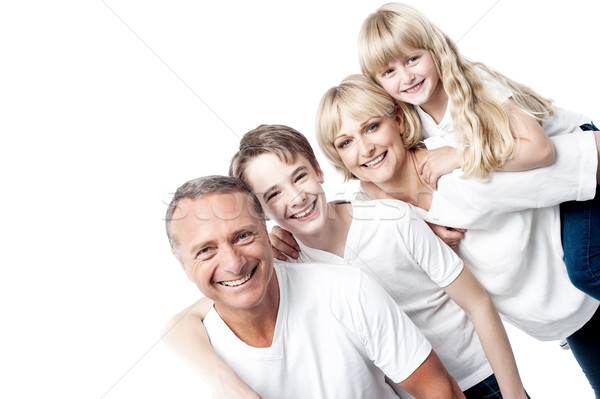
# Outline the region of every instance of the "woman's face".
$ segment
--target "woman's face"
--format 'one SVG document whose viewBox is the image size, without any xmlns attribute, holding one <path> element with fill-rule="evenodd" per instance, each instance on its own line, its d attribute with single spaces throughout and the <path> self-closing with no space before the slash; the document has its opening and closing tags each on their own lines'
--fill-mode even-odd
<svg viewBox="0 0 600 399">
<path fill-rule="evenodd" d="M 353 174 L 361 180 L 372 182 L 376 184 L 386 183 L 397 175 L 406 159 L 407 151 L 404 146 L 401 135 L 404 131 L 404 123 L 402 115 L 398 110 L 396 117 L 374 117 L 363 120 L 356 120 L 342 112 L 340 129 L 334 140 L 334 145 L 345 167 Z"/>
</svg>

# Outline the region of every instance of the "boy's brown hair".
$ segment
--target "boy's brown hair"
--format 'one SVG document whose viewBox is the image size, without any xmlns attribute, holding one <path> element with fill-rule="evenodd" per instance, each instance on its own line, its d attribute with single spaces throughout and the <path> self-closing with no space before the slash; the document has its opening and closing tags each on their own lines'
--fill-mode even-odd
<svg viewBox="0 0 600 399">
<path fill-rule="evenodd" d="M 276 124 L 272 125 L 267 125 L 263 124 L 245 134 L 240 141 L 239 150 L 233 157 L 230 164 L 229 175 L 241 179 L 245 184 L 250 185 L 245 174 L 248 163 L 257 157 L 263 154 L 274 154 L 282 161 L 288 163 L 294 162 L 298 156 L 304 157 L 311 165 L 315 171 L 319 171 L 319 166 L 312 148 L 306 137 L 291 127 Z"/>
</svg>

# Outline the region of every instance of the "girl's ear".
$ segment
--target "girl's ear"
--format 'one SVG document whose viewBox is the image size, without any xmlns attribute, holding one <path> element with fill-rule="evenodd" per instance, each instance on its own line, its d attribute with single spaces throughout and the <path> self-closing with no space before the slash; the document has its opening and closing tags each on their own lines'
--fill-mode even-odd
<svg viewBox="0 0 600 399">
<path fill-rule="evenodd" d="M 403 111 L 400 106 L 396 105 L 394 108 L 395 113 L 396 117 L 395 118 L 399 126 L 399 129 L 400 135 L 403 135 L 405 131 L 405 126 L 404 121 L 405 123 L 404 115 Z"/>
</svg>

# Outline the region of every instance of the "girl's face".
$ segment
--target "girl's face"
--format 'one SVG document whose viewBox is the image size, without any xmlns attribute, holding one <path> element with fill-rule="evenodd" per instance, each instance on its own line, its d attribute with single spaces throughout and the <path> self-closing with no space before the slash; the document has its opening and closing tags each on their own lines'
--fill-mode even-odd
<svg viewBox="0 0 600 399">
<path fill-rule="evenodd" d="M 341 126 L 337 135 L 334 139 L 334 145 L 345 167 L 353 174 L 361 180 L 368 181 L 378 184 L 387 182 L 398 174 L 407 156 L 407 152 L 402 141 L 401 135 L 404 131 L 404 122 L 401 112 L 397 111 L 396 118 L 386 117 L 375 117 L 358 121 L 341 112 Z"/>
<path fill-rule="evenodd" d="M 311 235 L 321 231 L 327 222 L 327 200 L 322 186 L 323 176 L 321 169 L 315 170 L 308 160 L 300 155 L 292 163 L 286 163 L 273 154 L 267 153 L 255 158 L 248 163 L 245 174 L 252 190 L 258 198 L 267 216 L 283 228 L 296 235 Z"/>
<path fill-rule="evenodd" d="M 376 74 L 376 79 L 385 90 L 395 99 L 403 102 L 425 107 L 430 103 L 436 102 L 444 92 L 432 56 L 428 50 L 405 47 L 402 52 L 407 55 L 403 58 L 396 60 L 388 65 Z"/>
</svg>

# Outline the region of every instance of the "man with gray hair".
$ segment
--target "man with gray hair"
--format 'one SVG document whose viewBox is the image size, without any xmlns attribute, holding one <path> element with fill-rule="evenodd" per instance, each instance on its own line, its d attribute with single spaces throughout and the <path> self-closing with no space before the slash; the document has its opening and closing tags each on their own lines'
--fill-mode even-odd
<svg viewBox="0 0 600 399">
<path fill-rule="evenodd" d="M 416 397 L 427 398 L 464 398 L 454 379 L 448 374 L 428 342 L 384 290 L 359 269 L 317 264 L 280 265 L 274 262 L 264 217 L 259 201 L 239 179 L 229 177 L 209 176 L 187 182 L 176 191 L 166 213 L 167 234 L 174 253 L 188 277 L 214 303 L 204 321 L 212 345 L 219 356 L 264 398 L 398 398 L 386 377 Z"/>
</svg>

